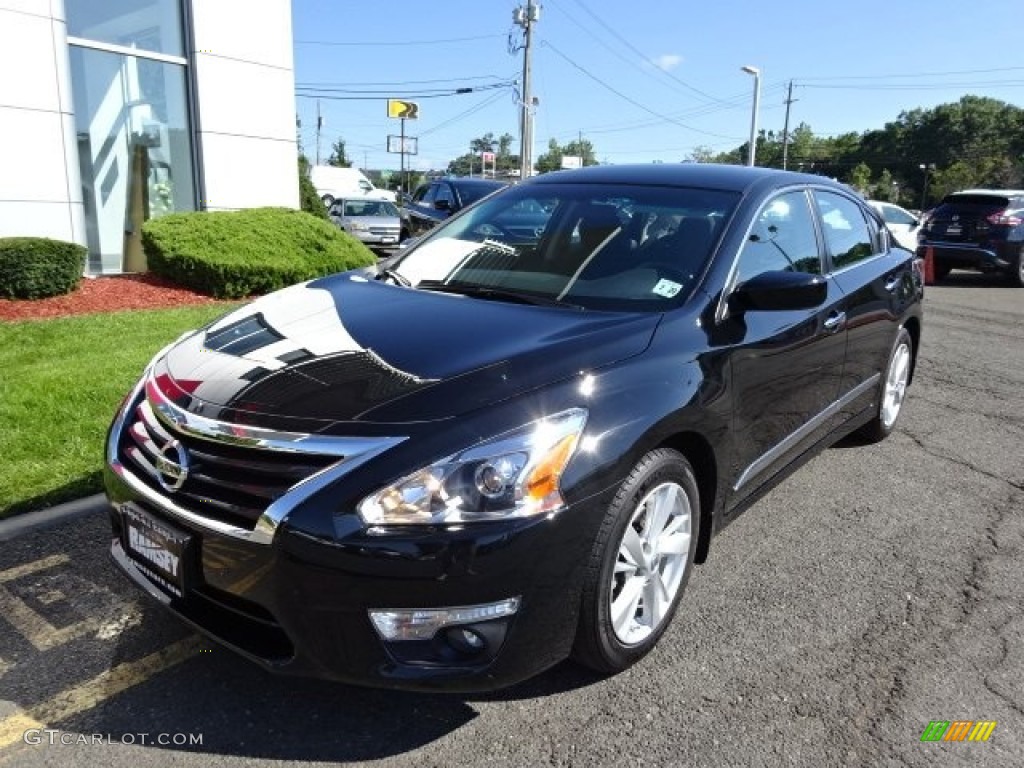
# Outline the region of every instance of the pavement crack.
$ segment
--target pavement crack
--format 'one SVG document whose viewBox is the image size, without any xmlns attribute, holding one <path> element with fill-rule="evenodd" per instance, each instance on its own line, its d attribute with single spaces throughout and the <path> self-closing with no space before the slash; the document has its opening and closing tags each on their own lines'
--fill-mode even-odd
<svg viewBox="0 0 1024 768">
<path fill-rule="evenodd" d="M 1015 481 L 985 469 L 965 459 L 943 453 L 931 447 L 921 438 L 905 428 L 899 431 L 910 439 L 923 451 L 930 456 L 949 462 L 993 480 L 1003 483 L 1019 491 L 1024 492 L 1024 482 Z"/>
</svg>

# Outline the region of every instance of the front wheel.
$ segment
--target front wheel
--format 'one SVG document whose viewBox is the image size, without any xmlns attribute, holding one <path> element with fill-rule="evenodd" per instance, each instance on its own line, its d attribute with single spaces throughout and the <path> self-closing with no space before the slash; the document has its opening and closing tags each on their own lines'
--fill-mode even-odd
<svg viewBox="0 0 1024 768">
<path fill-rule="evenodd" d="M 621 485 L 604 518 L 587 565 L 578 630 L 573 653 L 574 660 L 603 674 L 623 671 L 648 653 L 666 630 L 678 606 L 694 562 L 700 522 L 699 492 L 692 468 L 684 456 L 671 449 L 657 449 L 644 456 Z"/>
<path fill-rule="evenodd" d="M 889 357 L 888 364 L 881 381 L 878 412 L 871 421 L 862 428 L 860 432 L 863 437 L 872 442 L 878 442 L 889 436 L 894 430 L 901 411 L 910 377 L 913 357 L 913 341 L 908 331 L 901 327 Z"/>
</svg>

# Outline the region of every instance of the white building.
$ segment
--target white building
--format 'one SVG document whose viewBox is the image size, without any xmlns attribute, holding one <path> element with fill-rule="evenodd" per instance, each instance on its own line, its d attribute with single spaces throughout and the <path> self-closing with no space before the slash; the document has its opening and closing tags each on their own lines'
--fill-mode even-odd
<svg viewBox="0 0 1024 768">
<path fill-rule="evenodd" d="M 267 205 L 298 207 L 294 87 L 290 0 L 94 0 L 0 0 L 0 236 L 42 236 L 82 243 L 90 249 L 88 272 L 101 273 L 137 269 L 141 221 L 173 211 L 235 209 Z"/>
</svg>

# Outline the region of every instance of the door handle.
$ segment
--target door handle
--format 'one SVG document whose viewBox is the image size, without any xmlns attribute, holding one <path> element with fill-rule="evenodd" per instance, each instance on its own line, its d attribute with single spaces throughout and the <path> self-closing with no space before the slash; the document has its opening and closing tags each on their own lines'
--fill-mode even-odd
<svg viewBox="0 0 1024 768">
<path fill-rule="evenodd" d="M 832 312 L 823 323 L 824 330 L 829 333 L 833 333 L 837 332 L 845 327 L 847 317 L 845 312 Z"/>
</svg>

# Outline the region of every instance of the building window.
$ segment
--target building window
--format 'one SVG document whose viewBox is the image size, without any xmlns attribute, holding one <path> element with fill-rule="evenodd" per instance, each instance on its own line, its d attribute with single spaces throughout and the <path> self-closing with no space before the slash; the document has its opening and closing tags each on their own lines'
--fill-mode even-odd
<svg viewBox="0 0 1024 768">
<path fill-rule="evenodd" d="M 65 0 L 68 36 L 175 56 L 185 56 L 182 31 L 181 0 Z"/>
<path fill-rule="evenodd" d="M 189 115 L 180 0 L 66 0 L 72 88 L 89 253 L 88 272 L 97 273 L 143 270 L 140 227 L 144 221 L 174 212 L 196 210 L 191 121 Z"/>
</svg>

